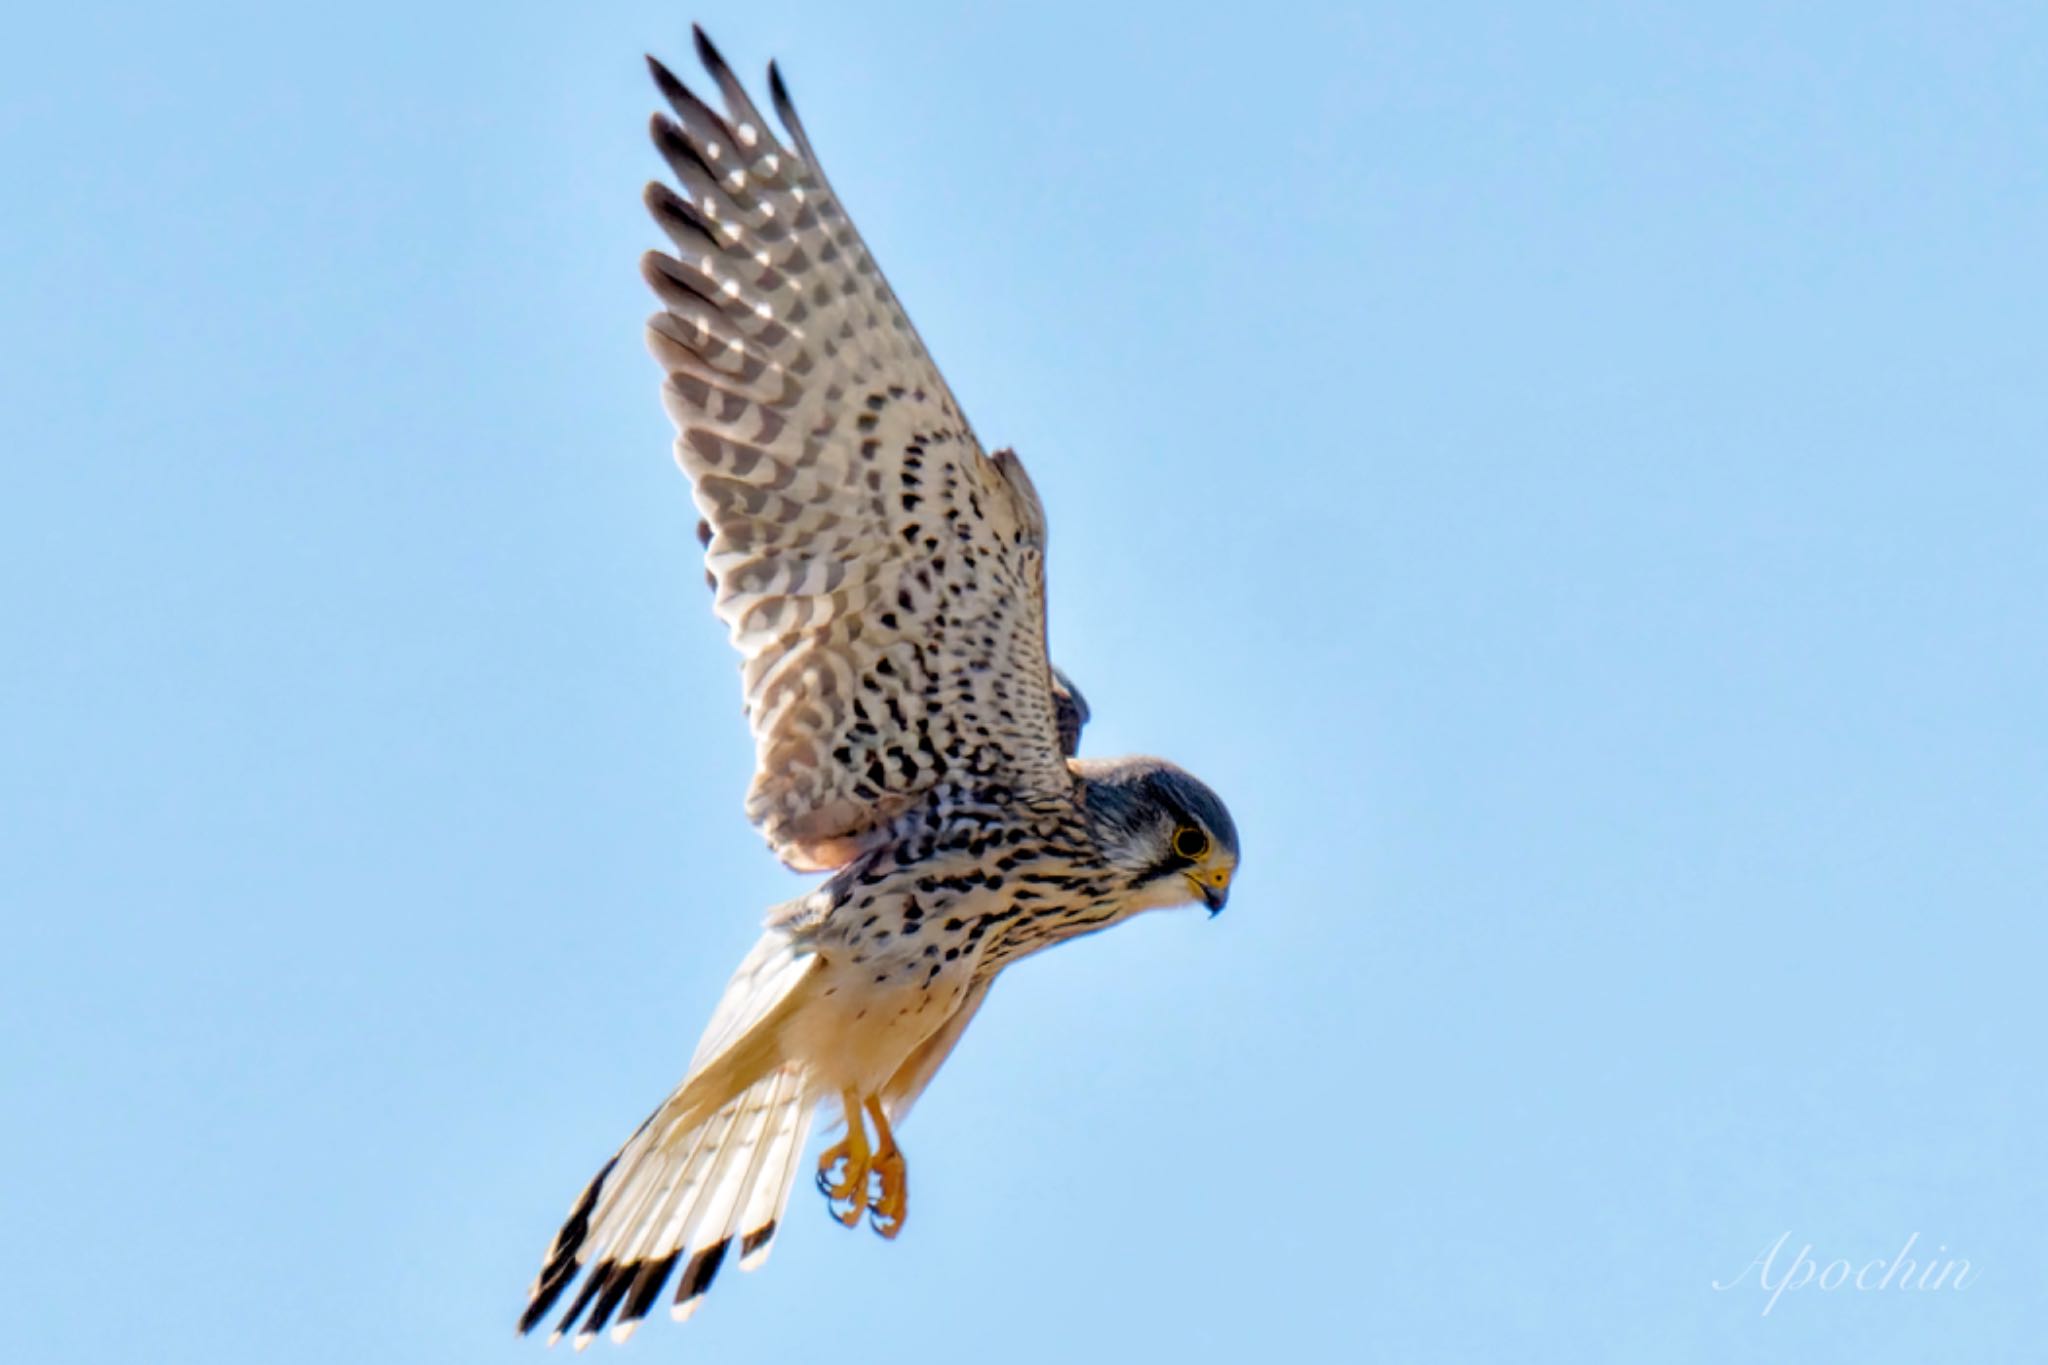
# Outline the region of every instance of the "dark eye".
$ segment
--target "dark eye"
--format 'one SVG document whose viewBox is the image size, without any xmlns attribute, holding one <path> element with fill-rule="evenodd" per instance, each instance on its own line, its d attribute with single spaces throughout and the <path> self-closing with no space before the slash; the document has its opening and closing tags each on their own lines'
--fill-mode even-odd
<svg viewBox="0 0 2048 1365">
<path fill-rule="evenodd" d="M 1180 826 L 1172 836 L 1171 847 L 1175 855 L 1190 862 L 1197 861 L 1206 855 L 1209 849 L 1209 840 L 1203 832 L 1191 826 Z"/>
</svg>

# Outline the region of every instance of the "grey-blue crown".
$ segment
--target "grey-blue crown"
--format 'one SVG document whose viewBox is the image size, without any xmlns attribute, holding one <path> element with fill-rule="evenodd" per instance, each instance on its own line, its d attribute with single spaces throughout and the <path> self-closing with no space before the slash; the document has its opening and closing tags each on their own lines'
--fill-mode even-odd
<svg viewBox="0 0 2048 1365">
<path fill-rule="evenodd" d="M 1236 860 L 1239 856 L 1238 836 L 1233 819 L 1221 799 L 1208 786 L 1174 764 L 1152 757 L 1077 762 L 1076 767 L 1086 779 L 1086 802 L 1096 819 L 1135 832 L 1162 808 L 1189 817 L 1204 828 Z"/>
</svg>

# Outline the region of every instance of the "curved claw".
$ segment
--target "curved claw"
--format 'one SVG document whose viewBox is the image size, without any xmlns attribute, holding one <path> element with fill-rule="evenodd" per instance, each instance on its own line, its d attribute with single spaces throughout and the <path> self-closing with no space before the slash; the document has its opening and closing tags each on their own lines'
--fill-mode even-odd
<svg viewBox="0 0 2048 1365">
<path fill-rule="evenodd" d="M 828 1202 L 828 1213 L 847 1227 L 855 1227 L 867 1205 L 868 1162 L 855 1160 L 852 1152 L 834 1148 L 822 1156 L 817 1177 L 817 1186 Z M 844 1161 L 844 1174 L 835 1180 L 830 1173 Z"/>
<path fill-rule="evenodd" d="M 819 1161 L 817 1177 L 818 1189 L 828 1200 L 828 1213 L 843 1225 L 850 1228 L 856 1226 L 869 1203 L 868 1188 L 872 1159 L 865 1133 L 860 1124 L 858 1103 L 848 1094 L 848 1129 L 846 1138 L 822 1154 Z M 843 1164 L 843 1172 L 836 1181 L 831 1173 Z"/>
<path fill-rule="evenodd" d="M 871 1227 L 879 1236 L 892 1241 L 901 1231 L 907 1210 L 907 1181 L 905 1163 L 900 1152 L 891 1141 L 873 1160 L 872 1168 L 879 1189 L 876 1197 L 869 1206 Z"/>
<path fill-rule="evenodd" d="M 863 1205 L 852 1200 L 841 1184 L 828 1179 L 825 1169 L 821 1168 L 816 1179 L 817 1189 L 826 1198 L 828 1216 L 845 1226 L 852 1227 L 858 1222 Z M 848 1206 L 842 1210 L 840 1204 Z"/>
<path fill-rule="evenodd" d="M 828 1213 L 845 1227 L 855 1227 L 865 1212 L 875 1233 L 891 1241 L 901 1232 L 907 1208 L 907 1182 L 904 1158 L 897 1147 L 879 1099 L 869 1099 L 864 1106 L 853 1092 L 843 1094 L 848 1126 L 846 1139 L 821 1154 L 815 1183 L 828 1202 Z M 863 1106 L 874 1121 L 878 1142 L 871 1150 L 860 1117 Z"/>
</svg>

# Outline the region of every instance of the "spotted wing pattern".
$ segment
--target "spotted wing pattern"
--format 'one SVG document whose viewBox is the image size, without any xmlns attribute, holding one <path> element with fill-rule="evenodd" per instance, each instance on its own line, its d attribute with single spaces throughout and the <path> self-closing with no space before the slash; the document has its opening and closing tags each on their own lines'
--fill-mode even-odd
<svg viewBox="0 0 2048 1365">
<path fill-rule="evenodd" d="M 663 400 L 679 431 L 676 450 L 701 510 L 716 611 L 743 657 L 743 696 L 758 755 L 746 810 L 784 860 L 806 870 L 838 866 L 867 846 L 864 837 L 943 783 L 1049 793 L 1069 790 L 1044 634 L 1042 508 L 1020 464 L 1007 451 L 988 457 L 825 179 L 774 67 L 769 74 L 776 109 L 795 146 L 779 142 L 701 31 L 697 49 L 728 111 L 715 112 L 657 62 L 649 62 L 674 115 L 655 115 L 652 137 L 686 196 L 654 183 L 646 199 L 675 253 L 648 253 L 642 270 L 665 306 L 649 320 L 648 345 L 667 372 Z"/>
</svg>

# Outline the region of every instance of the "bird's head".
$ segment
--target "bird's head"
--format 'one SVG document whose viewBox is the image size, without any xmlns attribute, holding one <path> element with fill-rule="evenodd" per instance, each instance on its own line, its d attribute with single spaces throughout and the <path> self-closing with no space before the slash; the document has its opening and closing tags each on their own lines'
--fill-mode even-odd
<svg viewBox="0 0 2048 1365">
<path fill-rule="evenodd" d="M 1124 903 L 1130 912 L 1201 902 L 1214 914 L 1223 910 L 1240 859 L 1237 832 L 1227 808 L 1211 789 L 1177 766 L 1154 757 L 1074 761 L 1071 766 L 1082 782 L 1083 799 L 1098 846 L 1107 860 L 1126 878 Z"/>
</svg>

